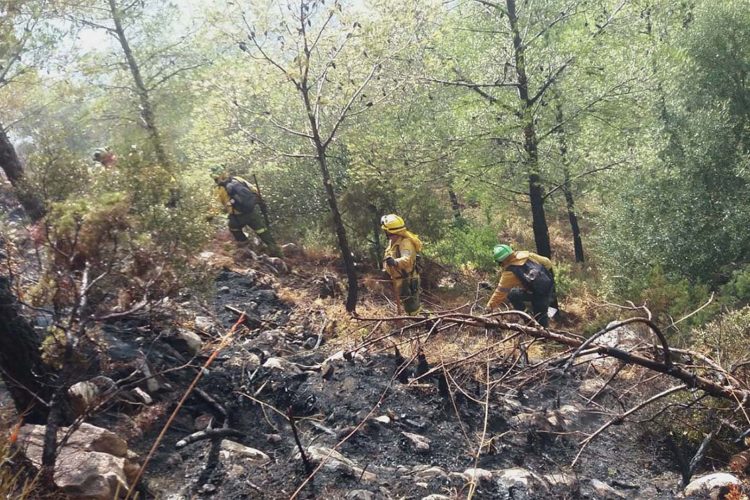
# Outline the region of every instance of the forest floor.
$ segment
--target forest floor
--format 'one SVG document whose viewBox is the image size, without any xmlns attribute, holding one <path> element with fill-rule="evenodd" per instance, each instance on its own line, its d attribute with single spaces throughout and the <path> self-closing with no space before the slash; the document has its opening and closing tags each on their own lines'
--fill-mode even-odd
<svg viewBox="0 0 750 500">
<path fill-rule="evenodd" d="M 232 258 L 220 251 L 202 253 L 201 258 L 216 274 L 212 290 L 161 304 L 146 317 L 125 319 L 103 325 L 98 334 L 110 361 L 107 374 L 114 379 L 130 372 L 142 355 L 159 375 L 149 390 L 155 401 L 149 405 L 114 404 L 88 421 L 127 438 L 130 448 L 145 457 L 179 398 L 199 371 L 203 374 L 197 389 L 183 404 L 146 470 L 139 498 L 181 499 L 194 498 L 348 498 L 352 499 L 439 498 L 682 498 L 677 467 L 659 431 L 646 422 L 615 425 L 594 439 L 571 467 L 583 439 L 618 411 L 629 407 L 644 395 L 634 389 L 649 374 L 628 368 L 605 390 L 599 391 L 608 375 L 605 368 L 585 362 L 566 372 L 543 362 L 552 352 L 548 347 L 531 346 L 527 360 L 513 355 L 512 347 L 504 357 L 469 359 L 477 347 L 501 340 L 500 333 L 454 328 L 427 335 L 429 324 L 401 331 L 408 322 L 355 320 L 343 312 L 334 260 L 300 255 L 287 259 L 292 272 L 279 274 L 268 261 L 248 257 Z M 371 317 L 392 315 L 387 288 L 374 272 L 363 281 L 360 315 Z M 434 288 L 426 296 L 435 310 L 457 307 L 457 290 Z M 232 436 L 177 446 L 180 439 L 205 429 L 231 428 Z M 196 353 L 174 333 L 184 327 L 200 335 L 203 347 Z M 232 328 L 232 340 L 206 369 L 200 368 Z M 237 310 L 246 312 L 248 319 L 239 326 Z M 451 371 L 429 369 L 453 363 Z M 308 465 L 300 457 L 299 444 L 304 448 Z M 653 390 L 659 382 L 647 382 Z"/>
<path fill-rule="evenodd" d="M 233 440 L 266 453 L 269 459 L 254 460 L 242 452 L 223 449 L 219 440 L 198 442 L 177 450 L 176 443 L 221 414 L 206 398 L 191 397 L 168 432 L 146 475 L 145 490 L 156 498 L 288 498 L 298 491 L 302 498 L 422 498 L 435 495 L 464 499 L 471 490 L 476 498 L 676 498 L 680 476 L 667 449 L 647 426 L 625 423 L 605 432 L 584 451 L 575 468 L 570 466 L 579 449 L 578 442 L 610 417 L 598 410 L 625 402 L 616 400 L 617 384 L 586 407 L 580 384 L 597 373 L 582 366 L 563 375 L 548 366 L 537 371 L 522 390 L 500 385 L 490 395 L 475 375 L 476 366 L 468 365 L 453 373 L 462 388 L 442 396 L 436 374 L 416 379 L 417 359 L 408 365 L 401 382 L 394 376 L 404 364 L 392 346 L 398 342 L 405 359 L 416 353 L 415 341 L 399 342 L 400 335 L 359 349 L 349 361 L 337 355 L 393 330 L 392 325 L 363 322 L 363 327 L 343 317 L 339 298 L 319 299 L 320 276 L 331 275 L 330 266 L 294 258 L 292 274 L 275 276 L 260 269 L 224 268 L 218 273 L 211 313 L 222 331 L 228 331 L 238 319 L 225 305 L 249 312 L 265 326 L 239 329 L 231 345 L 222 351 L 198 386 L 213 397 L 228 413 L 228 426 L 240 432 Z M 429 366 L 458 348 L 486 342 L 485 333 L 447 331 L 430 338 L 422 348 Z M 300 442 L 306 448 L 313 469 L 327 458 L 326 464 L 302 487 L 308 475 L 288 419 L 283 415 L 292 409 Z M 365 292 L 363 312 L 383 315 L 389 306 L 386 296 Z M 491 378 L 499 378 L 515 368 L 510 361 L 485 364 Z M 130 445 L 142 454 L 153 441 L 159 424 Z M 530 351 L 529 367 L 545 356 L 544 350 Z M 319 334 L 325 335 L 321 346 L 314 348 Z M 193 375 L 185 371 L 182 387 Z"/>
</svg>

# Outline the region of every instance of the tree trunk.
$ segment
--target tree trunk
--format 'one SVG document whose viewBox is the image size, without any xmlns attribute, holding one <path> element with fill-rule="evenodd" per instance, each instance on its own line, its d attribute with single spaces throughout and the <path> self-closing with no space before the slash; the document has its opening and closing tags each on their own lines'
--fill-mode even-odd
<svg viewBox="0 0 750 500">
<path fill-rule="evenodd" d="M 534 124 L 533 103 L 529 95 L 527 75 L 525 65 L 525 48 L 518 25 L 515 0 L 506 0 L 507 12 L 513 40 L 515 66 L 518 83 L 518 91 L 522 106 L 522 117 L 524 121 L 524 149 L 527 156 L 526 160 L 528 173 L 529 195 L 532 213 L 532 224 L 537 253 L 544 256 L 551 257 L 551 247 L 547 222 L 544 207 L 544 193 L 539 173 L 538 156 L 538 140 Z"/>
<path fill-rule="evenodd" d="M 567 153 L 567 146 L 564 127 L 564 118 L 562 104 L 559 96 L 556 91 L 556 122 L 558 139 L 564 178 L 562 188 L 565 198 L 568 217 L 571 226 L 575 257 L 575 261 L 579 263 L 584 262 L 584 253 L 580 229 L 577 216 L 575 209 L 574 199 L 572 194 L 569 163 L 569 159 Z"/>
<path fill-rule="evenodd" d="M 461 224 L 463 220 L 462 217 L 461 208 L 458 199 L 457 195 L 452 187 L 448 187 L 448 192 L 454 219 L 455 224 Z"/>
<path fill-rule="evenodd" d="M 44 206 L 41 200 L 35 196 L 28 186 L 25 179 L 23 166 L 20 161 L 13 146 L 10 141 L 2 124 L 0 122 L 0 166 L 11 183 L 18 199 L 32 221 L 36 221 L 43 217 L 45 211 Z"/>
<path fill-rule="evenodd" d="M 372 211 L 372 227 L 373 249 L 374 254 L 373 263 L 376 269 L 380 268 L 381 260 L 384 254 L 384 251 L 380 243 L 380 235 L 382 230 L 380 223 L 380 212 L 374 204 L 369 204 L 368 208 Z"/>
<path fill-rule="evenodd" d="M 139 99 L 142 119 L 147 130 L 157 159 L 160 164 L 166 168 L 172 165 L 164 149 L 159 129 L 157 128 L 153 105 L 150 96 L 150 92 L 145 84 L 138 64 L 130 47 L 115 0 L 109 0 L 110 11 L 115 27 L 116 34 L 135 84 L 137 94 Z"/>
<path fill-rule="evenodd" d="M 25 415 L 25 421 L 38 424 L 45 424 L 48 414 L 47 404 L 53 388 L 45 384 L 46 368 L 41 359 L 40 352 L 41 340 L 31 325 L 19 314 L 17 302 L 10 288 L 9 278 L 0 276 L 0 374 L 9 391 L 19 415 Z"/>
<path fill-rule="evenodd" d="M 570 190 L 570 186 L 569 171 L 566 169 L 564 173 L 565 178 L 563 190 L 566 201 L 566 205 L 569 221 L 571 226 L 575 257 L 575 262 L 580 263 L 585 262 L 584 253 L 580 229 L 577 216 L 575 209 L 573 196 Z"/>
</svg>

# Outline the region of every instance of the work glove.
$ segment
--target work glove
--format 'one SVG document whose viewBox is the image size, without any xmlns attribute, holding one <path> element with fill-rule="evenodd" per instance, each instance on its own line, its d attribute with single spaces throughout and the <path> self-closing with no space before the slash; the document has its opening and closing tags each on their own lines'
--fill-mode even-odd
<svg viewBox="0 0 750 500">
<path fill-rule="evenodd" d="M 394 258 L 390 256 L 386 258 L 384 262 L 385 262 L 386 266 L 391 267 L 396 267 L 397 265 L 397 264 Z"/>
</svg>

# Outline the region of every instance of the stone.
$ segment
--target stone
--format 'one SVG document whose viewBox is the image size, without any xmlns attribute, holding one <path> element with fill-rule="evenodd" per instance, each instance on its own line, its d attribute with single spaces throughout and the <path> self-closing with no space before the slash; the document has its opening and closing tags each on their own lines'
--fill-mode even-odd
<svg viewBox="0 0 750 500">
<path fill-rule="evenodd" d="M 582 381 L 578 388 L 578 393 L 587 398 L 591 398 L 600 391 L 605 384 L 604 380 L 597 378 L 587 378 Z"/>
<path fill-rule="evenodd" d="M 119 490 L 120 494 L 129 491 L 127 485 L 134 479 L 138 469 L 137 465 L 128 459 L 127 443 L 112 432 L 83 422 L 71 435 L 66 443 L 59 451 L 55 466 L 54 481 L 62 493 L 78 498 L 109 500 L 113 498 Z M 26 457 L 36 467 L 40 467 L 46 426 L 26 424 L 20 429 L 18 442 Z M 62 439 L 69 429 L 64 427 L 58 430 L 58 440 Z"/>
<path fill-rule="evenodd" d="M 265 437 L 268 443 L 275 444 L 281 443 L 283 439 L 281 435 L 277 434 L 266 434 Z"/>
<path fill-rule="evenodd" d="M 451 500 L 455 497 L 444 496 L 446 495 L 435 494 L 432 494 L 421 498 L 423 499 L 420 500 Z"/>
<path fill-rule="evenodd" d="M 616 490 L 606 483 L 595 479 L 591 479 L 590 482 L 592 488 L 598 497 L 604 500 L 615 500 L 625 498 L 625 496 Z"/>
<path fill-rule="evenodd" d="M 732 474 L 719 472 L 700 476 L 692 480 L 685 489 L 684 492 L 685 496 L 698 495 L 709 495 L 713 490 L 733 484 L 741 485 L 741 481 L 737 477 Z"/>
<path fill-rule="evenodd" d="M 115 383 L 112 379 L 102 376 L 97 376 L 90 380 L 79 382 L 71 386 L 68 390 L 68 395 L 72 408 L 77 415 L 81 415 L 90 407 L 97 405 L 117 388 Z"/>
<path fill-rule="evenodd" d="M 333 449 L 318 445 L 312 445 L 307 448 L 306 453 L 309 460 L 316 464 L 324 463 L 322 468 L 331 471 L 340 472 L 362 480 L 368 482 L 373 482 L 378 478 L 372 473 L 364 470 L 354 462 Z M 301 459 L 299 452 L 295 458 Z"/>
<path fill-rule="evenodd" d="M 546 484 L 542 478 L 528 469 L 520 468 L 509 468 L 493 472 L 493 477 L 507 489 L 522 487 L 528 491 L 537 491 L 542 489 L 546 491 L 548 489 Z"/>
<path fill-rule="evenodd" d="M 277 346 L 282 345 L 286 342 L 286 334 L 283 330 L 273 329 L 271 330 L 266 330 L 260 333 L 256 338 L 254 344 L 257 347 L 264 347 L 268 348 Z"/>
<path fill-rule="evenodd" d="M 301 249 L 297 245 L 293 243 L 288 243 L 281 246 L 281 249 L 284 256 L 287 257 L 299 255 L 302 253 Z"/>
<path fill-rule="evenodd" d="M 475 480 L 478 482 L 487 481 L 491 481 L 493 477 L 492 472 L 488 470 L 480 468 L 468 468 L 463 472 L 463 476 L 469 483 Z"/>
<path fill-rule="evenodd" d="M 149 364 L 145 357 L 144 357 L 139 360 L 138 367 L 146 378 L 146 386 L 149 393 L 153 394 L 159 391 L 163 386 L 151 369 Z"/>
<path fill-rule="evenodd" d="M 426 453 L 430 451 L 430 443 L 431 441 L 423 436 L 417 434 L 406 432 L 402 432 L 402 435 L 408 439 L 411 444 L 413 449 L 419 453 Z"/>
<path fill-rule="evenodd" d="M 382 416 L 375 417 L 373 420 L 378 423 L 385 425 L 387 425 L 391 423 L 391 419 L 389 416 L 385 415 L 380 415 Z"/>
<path fill-rule="evenodd" d="M 221 452 L 224 452 L 227 458 L 231 455 L 235 455 L 263 464 L 270 462 L 270 457 L 262 451 L 241 444 L 230 440 L 225 439 L 221 441 L 220 446 Z"/>
<path fill-rule="evenodd" d="M 135 398 L 141 402 L 146 405 L 150 405 L 153 403 L 153 399 L 151 397 L 147 392 L 140 388 L 136 386 L 131 392 Z"/>
<path fill-rule="evenodd" d="M 564 473 L 554 473 L 552 474 L 548 474 L 543 476 L 544 481 L 548 484 L 553 491 L 579 491 L 579 482 L 577 477 L 573 475 Z"/>
<path fill-rule="evenodd" d="M 263 260 L 266 264 L 270 266 L 276 270 L 277 274 L 289 274 L 289 268 L 283 259 L 276 257 L 264 256 Z"/>
<path fill-rule="evenodd" d="M 195 329 L 204 333 L 214 333 L 216 329 L 216 325 L 212 317 L 206 316 L 195 316 L 194 321 L 194 325 Z"/>
<path fill-rule="evenodd" d="M 203 343 L 201 337 L 194 332 L 189 330 L 180 328 L 177 331 L 174 338 L 174 342 L 175 346 L 178 350 L 182 350 L 193 356 L 198 354 L 201 351 Z"/>
<path fill-rule="evenodd" d="M 446 480 L 448 479 L 448 473 L 443 469 L 437 466 L 418 465 L 413 468 L 411 472 L 417 481 L 430 481 L 435 479 Z"/>
<path fill-rule="evenodd" d="M 196 431 L 200 431 L 205 429 L 209 426 L 213 419 L 212 415 L 204 413 L 195 418 L 193 426 Z"/>
<path fill-rule="evenodd" d="M 287 373 L 293 375 L 301 373 L 301 371 L 299 367 L 293 363 L 283 358 L 272 357 L 266 360 L 262 367 L 272 370 L 276 370 Z"/>
<path fill-rule="evenodd" d="M 211 494 L 216 492 L 218 488 L 214 485 L 210 483 L 205 483 L 201 488 L 201 492 L 204 493 Z"/>
<path fill-rule="evenodd" d="M 353 490 L 347 493 L 345 497 L 348 500 L 374 500 L 375 496 L 372 492 L 365 490 L 357 489 L 359 490 Z"/>
</svg>

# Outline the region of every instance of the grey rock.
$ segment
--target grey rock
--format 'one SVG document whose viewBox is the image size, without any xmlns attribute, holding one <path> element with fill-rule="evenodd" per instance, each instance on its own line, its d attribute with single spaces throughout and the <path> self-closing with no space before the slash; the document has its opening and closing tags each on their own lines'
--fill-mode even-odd
<svg viewBox="0 0 750 500">
<path fill-rule="evenodd" d="M 733 484 L 741 485 L 741 481 L 737 477 L 732 474 L 720 472 L 700 476 L 692 480 L 685 489 L 683 493 L 687 496 L 696 495 L 709 495 L 716 489 Z"/>
<path fill-rule="evenodd" d="M 224 438 L 221 442 L 220 446 L 221 450 L 219 455 L 228 460 L 232 455 L 241 457 L 257 463 L 264 464 L 270 462 L 270 457 L 265 453 L 261 451 Z"/>
<path fill-rule="evenodd" d="M 354 462 L 333 449 L 318 445 L 311 445 L 306 450 L 307 456 L 310 461 L 317 464 L 324 463 L 323 469 L 344 473 L 353 477 L 361 478 L 362 481 L 373 482 L 378 478 L 372 473 L 364 470 Z M 297 460 L 301 458 L 299 452 L 296 456 Z"/>
<path fill-rule="evenodd" d="M 625 498 L 625 496 L 616 490 L 606 483 L 595 479 L 591 479 L 590 482 L 592 488 L 597 496 L 598 497 L 605 500 L 615 500 Z"/>
<path fill-rule="evenodd" d="M 430 451 L 430 445 L 431 441 L 423 436 L 417 434 L 406 432 L 402 432 L 402 435 L 406 437 L 409 441 L 413 449 L 418 453 L 426 453 Z"/>
<path fill-rule="evenodd" d="M 110 431 L 83 422 L 70 436 L 66 444 L 58 452 L 53 480 L 62 493 L 78 498 L 109 500 L 115 496 L 115 492 L 127 492 L 129 483 L 135 478 L 138 468 L 128 457 L 127 443 Z M 36 467 L 40 467 L 44 440 L 45 426 L 37 425 L 24 425 L 19 432 L 19 444 L 26 457 Z M 61 427 L 58 431 L 58 439 L 62 439 L 69 429 Z"/>
</svg>

